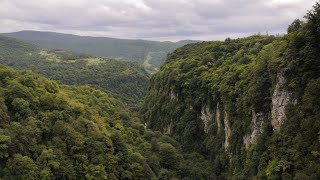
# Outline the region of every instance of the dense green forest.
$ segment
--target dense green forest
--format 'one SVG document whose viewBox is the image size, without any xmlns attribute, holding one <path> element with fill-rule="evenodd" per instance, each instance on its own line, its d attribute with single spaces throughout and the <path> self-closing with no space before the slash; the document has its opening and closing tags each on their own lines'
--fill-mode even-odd
<svg viewBox="0 0 320 180">
<path fill-rule="evenodd" d="M 38 179 L 84 179 L 173 180 L 177 179 L 190 180 L 224 179 L 241 180 L 253 179 L 260 180 L 320 180 L 320 3 L 316 3 L 312 10 L 308 11 L 304 21 L 296 19 L 287 29 L 288 33 L 282 36 L 260 35 L 222 41 L 202 42 L 183 41 L 178 43 L 86 37 L 55 33 L 25 31 L 5 35 L 18 38 L 0 36 L 0 68 L 0 179 L 13 180 Z M 167 56 L 165 63 L 156 74 L 150 75 L 161 66 Z M 94 55 L 75 53 L 67 50 L 72 50 Z M 19 38 L 32 42 L 36 45 L 18 40 Z M 108 56 L 116 59 L 96 57 L 97 56 Z M 178 47 L 174 52 L 167 53 Z"/>
<path fill-rule="evenodd" d="M 183 154 L 181 146 L 174 140 L 163 134 L 146 129 L 139 119 L 131 114 L 122 103 L 104 92 L 87 86 L 74 86 L 64 85 L 35 74 L 29 71 L 17 71 L 1 65 L 0 72 L 0 179 L 16 180 L 37 179 L 131 179 L 210 179 L 211 171 L 209 163 L 198 153 Z"/>
<path fill-rule="evenodd" d="M 2 35 L 19 39 L 27 41 L 35 44 L 47 49 L 52 49 L 50 50 L 58 49 L 71 51 L 84 53 L 102 57 L 106 57 L 115 58 L 119 60 L 127 60 L 137 62 L 142 65 L 143 63 L 145 68 L 148 72 L 153 72 L 157 71 L 164 62 L 168 53 L 186 44 L 192 43 L 197 41 L 186 40 L 177 42 L 176 43 L 167 41 L 163 42 L 140 40 L 115 39 L 113 38 L 98 37 L 78 36 L 74 35 L 50 32 L 28 31 L 20 31 L 22 32 L 10 33 L 6 33 Z"/>
<path fill-rule="evenodd" d="M 168 134 L 180 143 L 186 152 L 197 152 L 209 159 L 216 179 L 293 179 L 297 180 L 320 179 L 320 45 L 320 6 L 318 2 L 306 16 L 306 23 L 296 19 L 288 28 L 288 34 L 280 37 L 270 36 L 253 36 L 246 38 L 212 42 L 204 42 L 185 46 L 169 54 L 166 62 L 158 73 L 152 76 L 149 90 L 142 112 L 144 120 L 151 129 L 161 131 Z"/>
<path fill-rule="evenodd" d="M 104 58 L 100 58 L 88 55 L 58 50 L 43 50 L 34 45 L 11 38 L 0 36 L 0 63 L 17 69 L 26 70 L 31 70 L 51 79 L 58 80 L 63 83 L 74 85 L 91 85 L 105 90 L 109 92 L 114 96 L 126 103 L 132 108 L 136 108 L 145 95 L 147 88 L 149 79 L 149 75 L 138 63 L 124 61 L 120 61 Z"/>
</svg>

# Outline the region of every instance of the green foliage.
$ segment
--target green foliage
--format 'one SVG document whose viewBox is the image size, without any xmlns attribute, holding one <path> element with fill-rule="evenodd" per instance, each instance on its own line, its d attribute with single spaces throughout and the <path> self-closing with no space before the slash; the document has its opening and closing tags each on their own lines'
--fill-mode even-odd
<svg viewBox="0 0 320 180">
<path fill-rule="evenodd" d="M 31 158 L 27 156 L 23 156 L 20 154 L 15 154 L 12 159 L 9 159 L 7 163 L 7 167 L 4 170 L 5 174 L 4 178 L 7 179 L 15 179 L 19 180 L 30 179 L 37 179 L 39 178 L 38 173 L 39 169 L 38 168 Z"/>
<path fill-rule="evenodd" d="M 0 159 L 5 158 L 7 158 L 9 156 L 8 151 L 9 144 L 11 143 L 11 137 L 9 136 L 4 135 L 0 135 Z"/>
<path fill-rule="evenodd" d="M 29 106 L 29 103 L 23 99 L 19 98 L 15 98 L 12 102 L 11 105 L 12 109 L 16 114 L 16 118 L 18 119 L 22 119 L 27 117 L 31 114 L 31 110 Z"/>
<path fill-rule="evenodd" d="M 160 164 L 161 163 L 163 167 L 168 168 L 168 169 L 177 167 L 178 164 L 180 159 L 177 151 L 172 145 L 167 143 L 162 143 L 164 144 L 160 144 L 159 149 L 159 153 L 161 160 Z"/>
<path fill-rule="evenodd" d="M 287 30 L 288 33 L 292 33 L 298 31 L 301 27 L 302 29 L 303 24 L 304 24 L 301 20 L 297 19 L 290 25 L 289 26 Z"/>
<path fill-rule="evenodd" d="M 146 93 L 147 87 L 148 87 L 149 75 L 143 68 L 143 67 L 134 62 L 120 61 L 104 58 L 98 58 L 93 56 L 58 50 L 49 50 L 51 51 L 42 50 L 30 44 L 6 37 L 0 36 L 0 63 L 17 69 L 26 70 L 31 70 L 44 76 L 71 85 L 90 85 L 101 89 L 109 93 L 126 103 L 132 109 L 136 110 Z M 48 105 L 55 105 L 50 103 L 48 98 Z"/>
<path fill-rule="evenodd" d="M 0 123 L 0 179 L 124 179 L 156 179 L 164 171 L 176 178 L 181 179 L 190 175 L 198 165 L 192 165 L 186 170 L 185 165 L 181 160 L 184 155 L 186 161 L 191 162 L 196 160 L 200 163 L 207 164 L 206 160 L 201 156 L 197 157 L 189 157 L 182 153 L 179 143 L 167 136 L 145 129 L 138 118 L 128 111 L 122 103 L 105 92 L 85 86 L 80 87 L 64 85 L 47 79 L 28 71 L 16 71 L 1 65 L 0 67 L 1 81 L 0 95 L 1 93 L 0 105 L 2 116 Z M 185 173 L 179 173 L 184 169 Z M 158 146 L 158 149 L 151 146 Z"/>
</svg>

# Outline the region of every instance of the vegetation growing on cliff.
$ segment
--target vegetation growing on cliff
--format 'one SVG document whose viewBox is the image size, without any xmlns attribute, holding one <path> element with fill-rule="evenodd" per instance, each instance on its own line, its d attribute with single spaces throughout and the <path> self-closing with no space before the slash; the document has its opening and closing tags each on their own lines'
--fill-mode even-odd
<svg viewBox="0 0 320 180">
<path fill-rule="evenodd" d="M 289 34 L 283 37 L 265 36 L 252 36 L 247 38 L 231 40 L 227 39 L 223 42 L 206 42 L 188 45 L 178 49 L 169 55 L 165 65 L 151 79 L 151 85 L 142 112 L 149 127 L 155 130 L 161 130 L 165 127 L 170 129 L 171 135 L 188 151 L 197 151 L 210 160 L 217 177 L 221 179 L 233 177 L 237 179 L 247 179 L 247 177 L 254 177 L 258 179 L 320 179 L 319 157 L 320 141 L 320 123 L 319 119 L 320 107 L 317 100 L 320 96 L 320 54 L 319 41 L 320 7 L 318 2 L 312 11 L 307 14 L 305 23 L 298 20 L 288 27 Z M 271 126 L 272 117 L 271 113 L 273 109 L 272 102 L 277 96 L 273 97 L 277 85 L 282 84 L 278 81 L 284 81 L 282 86 L 278 88 L 293 100 L 287 105 L 283 123 L 279 131 Z M 259 116 L 264 125 L 258 129 L 262 131 L 257 140 L 247 150 L 244 143 L 244 137 L 249 134 L 256 123 L 253 116 Z M 204 131 L 207 113 L 210 118 L 208 131 Z M 211 107 L 208 113 L 206 107 Z"/>
</svg>

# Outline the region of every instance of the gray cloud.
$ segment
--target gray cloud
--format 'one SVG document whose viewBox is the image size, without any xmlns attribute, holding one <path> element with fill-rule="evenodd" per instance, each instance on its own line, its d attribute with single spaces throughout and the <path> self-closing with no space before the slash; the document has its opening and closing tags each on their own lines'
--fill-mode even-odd
<svg viewBox="0 0 320 180">
<path fill-rule="evenodd" d="M 164 40 L 196 39 L 207 40 L 223 39 L 227 37 L 240 37 L 250 35 L 258 32 L 283 33 L 286 31 L 286 27 L 296 18 L 302 18 L 317 0 L 274 0 L 162 0 L 30 0 L 26 1 L 16 0 L 0 0 L 0 32 L 8 32 L 24 30 L 33 30 L 52 31 L 70 33 L 81 35 L 102 36 L 121 38 Z"/>
</svg>

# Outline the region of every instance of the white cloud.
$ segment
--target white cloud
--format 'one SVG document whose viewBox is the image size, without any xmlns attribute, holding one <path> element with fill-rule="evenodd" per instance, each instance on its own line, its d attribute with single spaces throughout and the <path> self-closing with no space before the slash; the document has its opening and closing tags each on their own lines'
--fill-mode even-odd
<svg viewBox="0 0 320 180">
<path fill-rule="evenodd" d="M 296 18 L 302 18 L 309 8 L 311 9 L 316 0 L 269 0 L 161 0 L 30 0 L 26 1 L 16 0 L 0 0 L 0 32 L 9 32 L 23 30 L 39 30 L 72 33 L 80 35 L 105 36 L 120 38 L 132 38 L 162 40 L 197 39 L 209 40 L 218 39 L 223 39 L 227 37 L 236 37 L 249 35 L 254 33 L 267 31 L 277 33 L 284 33 L 288 25 Z"/>
<path fill-rule="evenodd" d="M 297 4 L 303 2 L 303 0 L 273 0 L 269 3 L 272 5 L 284 5 L 293 4 Z"/>
</svg>

